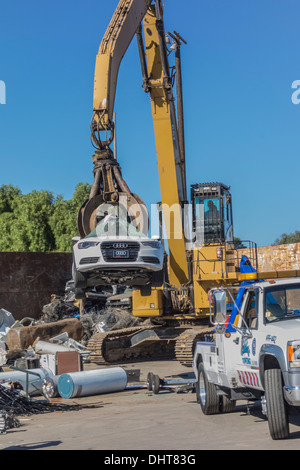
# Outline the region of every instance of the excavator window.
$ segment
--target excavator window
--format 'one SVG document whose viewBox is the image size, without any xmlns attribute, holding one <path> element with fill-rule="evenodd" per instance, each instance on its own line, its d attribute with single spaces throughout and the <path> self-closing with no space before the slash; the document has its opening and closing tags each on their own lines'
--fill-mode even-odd
<svg viewBox="0 0 300 470">
<path fill-rule="evenodd" d="M 221 231 L 220 208 L 220 202 L 218 198 L 207 198 L 200 196 L 195 198 L 194 211 L 195 209 L 196 231 L 199 239 L 203 238 L 204 243 L 213 243 L 219 241 L 221 238 Z"/>
<path fill-rule="evenodd" d="M 223 242 L 233 240 L 232 217 L 231 194 L 230 196 L 229 187 L 220 183 L 199 183 L 191 186 L 191 199 L 193 207 L 193 227 L 196 239 L 195 243 L 204 244 L 225 243 Z"/>
</svg>

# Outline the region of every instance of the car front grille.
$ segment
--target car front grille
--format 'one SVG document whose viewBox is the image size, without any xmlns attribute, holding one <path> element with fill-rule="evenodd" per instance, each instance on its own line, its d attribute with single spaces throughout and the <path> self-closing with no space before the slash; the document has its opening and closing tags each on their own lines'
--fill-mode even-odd
<svg viewBox="0 0 300 470">
<path fill-rule="evenodd" d="M 121 242 L 101 242 L 101 251 L 104 261 L 109 262 L 129 262 L 136 261 L 139 252 L 140 246 L 138 242 L 129 241 L 131 242 L 124 241 L 126 242 L 119 241 Z M 114 252 L 117 250 L 124 250 L 128 251 L 128 256 L 124 258 L 118 258 L 114 257 Z"/>
</svg>

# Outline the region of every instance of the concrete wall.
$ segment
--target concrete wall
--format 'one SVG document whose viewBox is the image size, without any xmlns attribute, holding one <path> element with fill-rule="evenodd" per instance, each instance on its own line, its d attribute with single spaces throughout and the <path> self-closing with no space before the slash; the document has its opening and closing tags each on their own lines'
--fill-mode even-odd
<svg viewBox="0 0 300 470">
<path fill-rule="evenodd" d="M 257 248 L 258 266 L 258 270 L 261 272 L 279 271 L 294 270 L 300 269 L 300 243 L 296 243 L 294 244 L 290 244 L 260 247 Z M 251 254 L 248 249 L 238 249 L 238 255 L 239 259 L 235 261 L 239 266 L 239 260 L 241 255 L 244 254 L 251 258 Z"/>
<path fill-rule="evenodd" d="M 258 261 L 259 271 L 282 271 L 287 270 L 300 269 L 300 243 L 291 244 L 281 245 L 262 247 L 258 247 Z"/>
<path fill-rule="evenodd" d="M 12 313 L 16 320 L 26 317 L 39 318 L 44 305 L 50 302 L 51 298 L 51 294 L 63 295 L 66 282 L 71 279 L 72 253 L 12 253 L 0 252 L 0 308 L 4 308 Z"/>
</svg>

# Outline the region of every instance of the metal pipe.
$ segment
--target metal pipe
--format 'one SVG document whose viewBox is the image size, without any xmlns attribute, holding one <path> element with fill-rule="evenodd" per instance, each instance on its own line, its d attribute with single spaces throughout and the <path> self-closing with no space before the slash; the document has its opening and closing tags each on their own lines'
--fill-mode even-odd
<svg viewBox="0 0 300 470">
<path fill-rule="evenodd" d="M 125 370 L 119 366 L 115 368 L 112 368 L 93 370 L 63 374 L 59 378 L 57 386 L 59 394 L 63 398 L 69 398 L 87 396 L 120 391 L 124 390 L 127 384 L 127 375 Z"/>
<path fill-rule="evenodd" d="M 60 344 L 43 341 L 40 340 L 35 344 L 34 349 L 37 354 L 56 354 L 56 352 L 59 352 L 74 351 L 74 347 L 65 346 Z"/>
</svg>

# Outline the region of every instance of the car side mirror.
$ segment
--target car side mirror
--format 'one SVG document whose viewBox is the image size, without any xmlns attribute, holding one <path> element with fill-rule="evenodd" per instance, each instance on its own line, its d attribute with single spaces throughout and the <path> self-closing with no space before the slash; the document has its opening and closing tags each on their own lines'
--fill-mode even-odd
<svg viewBox="0 0 300 470">
<path fill-rule="evenodd" d="M 227 318 L 227 305 L 226 292 L 224 291 L 218 291 L 218 290 L 213 292 L 213 323 L 218 324 L 223 324 L 226 322 Z"/>
<path fill-rule="evenodd" d="M 73 243 L 77 243 L 80 239 L 80 237 L 78 236 L 74 236 L 73 238 L 72 236 L 72 241 Z"/>
</svg>

